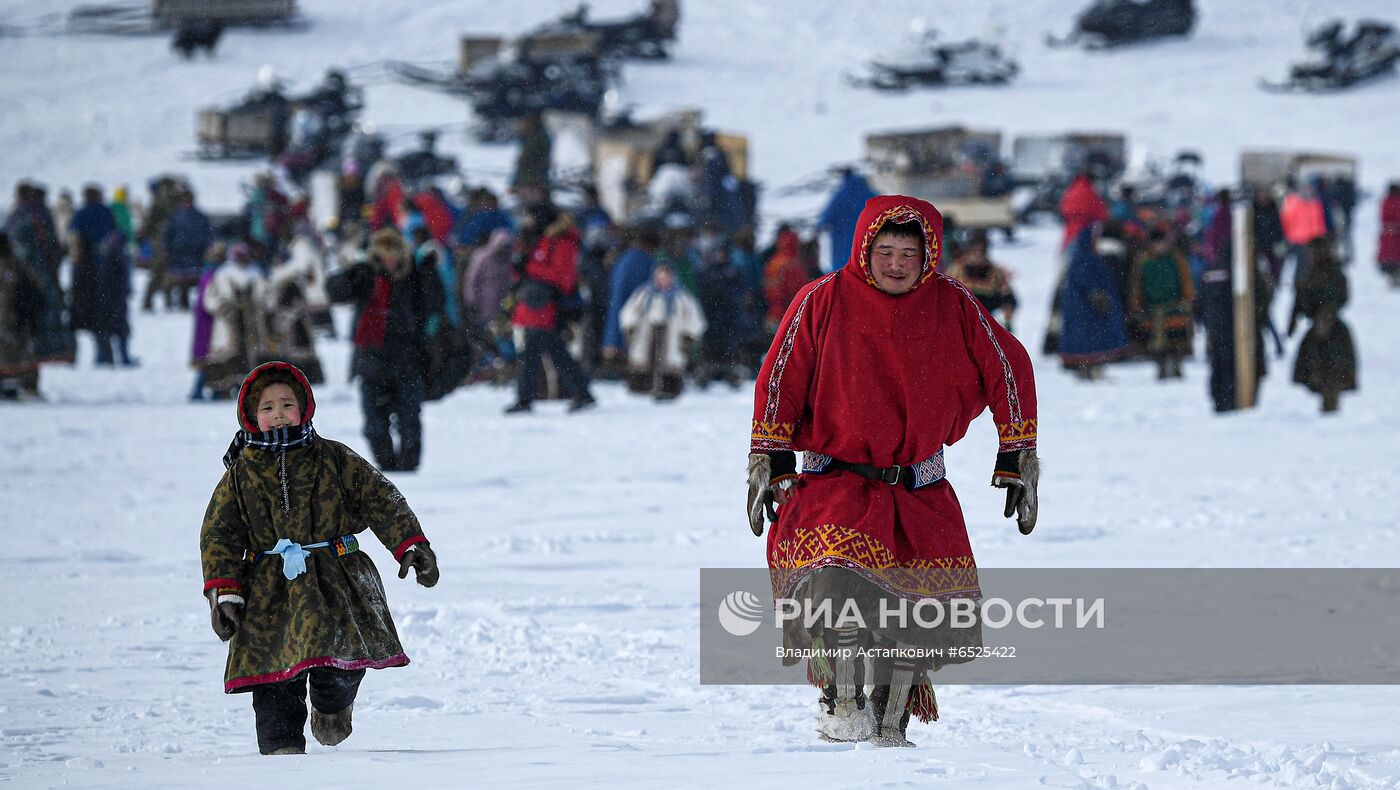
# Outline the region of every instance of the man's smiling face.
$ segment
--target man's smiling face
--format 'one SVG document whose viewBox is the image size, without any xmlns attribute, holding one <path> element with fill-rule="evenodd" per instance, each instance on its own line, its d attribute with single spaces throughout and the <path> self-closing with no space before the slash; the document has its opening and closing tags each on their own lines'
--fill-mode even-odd
<svg viewBox="0 0 1400 790">
<path fill-rule="evenodd" d="M 869 256 L 872 275 L 878 288 L 891 295 L 901 295 L 911 290 L 917 282 L 923 270 L 924 250 L 922 239 L 907 235 L 882 232 L 876 236 L 871 245 Z"/>
</svg>

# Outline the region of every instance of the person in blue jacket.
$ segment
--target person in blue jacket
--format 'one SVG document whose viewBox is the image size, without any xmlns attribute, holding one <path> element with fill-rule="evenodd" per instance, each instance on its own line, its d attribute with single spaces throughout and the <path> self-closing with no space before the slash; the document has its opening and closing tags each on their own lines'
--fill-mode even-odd
<svg viewBox="0 0 1400 790">
<path fill-rule="evenodd" d="M 128 350 L 129 325 L 126 300 L 130 293 L 130 263 L 125 253 L 125 241 L 112 211 L 105 205 L 101 189 L 93 184 L 83 189 L 83 204 L 69 223 L 69 230 L 75 238 L 69 255 L 74 265 L 70 297 L 71 329 L 92 332 L 96 348 L 96 365 L 111 365 L 118 361 L 127 366 L 136 365 Z"/>
<path fill-rule="evenodd" d="M 515 224 L 509 214 L 499 209 L 498 200 L 495 194 L 485 187 L 480 187 L 469 193 L 466 209 L 459 218 L 450 235 L 451 241 L 460 248 L 465 248 L 457 257 L 464 260 L 468 258 L 471 251 L 486 242 L 492 232 L 498 228 L 503 228 L 514 232 Z"/>
<path fill-rule="evenodd" d="M 1098 225 L 1090 225 L 1081 230 L 1068 250 L 1068 264 L 1061 297 L 1063 324 L 1060 337 L 1060 353 L 1062 364 L 1088 381 L 1102 378 L 1102 364 L 1124 357 L 1129 348 L 1123 309 L 1115 275 L 1095 248 L 1098 235 Z"/>
<path fill-rule="evenodd" d="M 849 166 L 840 169 L 841 181 L 818 219 L 818 229 L 829 234 L 831 258 L 829 267 L 833 272 L 843 267 L 847 261 L 847 255 L 852 248 L 857 220 L 867 201 L 876 196 L 865 178 Z"/>
<path fill-rule="evenodd" d="M 625 358 L 625 344 L 620 323 L 620 311 L 632 294 L 640 287 L 650 281 L 655 261 L 654 255 L 659 243 L 659 234 L 655 228 L 644 225 L 632 231 L 628 246 L 613 265 L 610 282 L 607 318 L 604 329 L 602 346 L 605 359 L 610 361 Z"/>
<path fill-rule="evenodd" d="M 180 308 L 188 311 L 190 290 L 197 283 L 206 252 L 215 239 L 212 226 L 206 215 L 195 206 L 195 196 L 187 187 L 180 196 L 178 205 L 166 224 L 163 235 L 163 248 L 168 261 L 165 271 L 165 285 L 177 295 Z"/>
<path fill-rule="evenodd" d="M 104 203 L 102 190 L 93 184 L 83 189 L 83 204 L 74 214 L 69 223 L 68 231 L 76 235 L 79 249 L 69 251 L 80 256 L 94 254 L 109 233 L 118 229 L 114 214 Z"/>
</svg>

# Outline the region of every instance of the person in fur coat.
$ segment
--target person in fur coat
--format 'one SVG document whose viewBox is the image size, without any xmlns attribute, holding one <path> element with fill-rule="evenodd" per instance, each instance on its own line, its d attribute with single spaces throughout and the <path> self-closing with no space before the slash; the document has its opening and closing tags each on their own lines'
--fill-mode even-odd
<svg viewBox="0 0 1400 790">
<path fill-rule="evenodd" d="M 324 373 L 315 349 L 314 299 L 325 299 L 324 278 L 318 267 L 306 258 L 295 255 L 273 268 L 266 291 L 267 300 L 268 355 L 291 362 L 304 372 L 312 385 L 324 382 Z"/>
<path fill-rule="evenodd" d="M 266 309 L 268 303 L 266 279 L 262 271 L 253 261 L 251 249 L 246 243 L 236 243 L 229 248 L 228 258 L 215 272 L 203 292 L 202 309 L 213 318 L 208 349 L 203 362 L 206 384 L 218 397 L 229 394 L 242 381 L 242 373 L 263 360 L 267 342 Z"/>
<path fill-rule="evenodd" d="M 1130 314 L 1147 340 L 1147 350 L 1157 364 L 1159 379 L 1182 378 L 1182 360 L 1192 354 L 1194 288 L 1189 265 L 1184 254 L 1174 248 L 1171 240 L 1164 229 L 1154 227 L 1149 236 L 1149 247 L 1133 259 L 1128 301 Z"/>
<path fill-rule="evenodd" d="M 1319 238 L 1310 242 L 1307 248 L 1308 263 L 1303 276 L 1296 284 L 1295 301 L 1288 327 L 1288 335 L 1294 335 L 1300 318 L 1307 318 L 1311 323 L 1299 344 L 1293 377 L 1295 383 L 1302 384 L 1321 397 L 1321 409 L 1324 414 L 1339 411 L 1341 393 L 1357 390 L 1357 358 L 1352 334 L 1340 317 L 1340 311 L 1349 299 L 1348 282 L 1327 239 Z"/>
<path fill-rule="evenodd" d="M 629 370 L 629 386 L 634 392 L 652 394 L 660 401 L 677 398 L 683 389 L 683 377 L 693 348 L 703 337 L 707 328 L 706 318 L 697 299 L 678 284 L 674 273 L 667 265 L 656 265 L 650 283 L 634 292 L 621 309 L 619 320 L 627 339 Z"/>
<path fill-rule="evenodd" d="M 15 254 L 10 238 L 4 231 L 0 231 L 0 399 L 11 400 L 20 398 L 22 378 L 38 370 L 34 352 L 34 329 L 37 313 L 42 304 L 44 281 L 40 274 L 28 263 Z"/>
<path fill-rule="evenodd" d="M 351 734 L 353 705 L 366 670 L 404 666 L 410 662 L 398 638 L 376 565 L 363 551 L 356 534 L 368 529 L 397 560 L 401 580 L 412 567 L 418 583 L 431 588 L 439 579 L 438 563 L 418 520 L 399 490 L 369 463 L 345 445 L 318 435 L 312 425 L 316 404 L 310 383 L 297 367 L 277 360 L 253 369 L 244 380 L 237 399 L 238 432 L 224 458 L 225 471 L 210 499 L 199 537 L 204 586 L 214 633 L 228 644 L 224 693 L 251 693 L 259 750 L 264 755 L 303 754 L 309 685 L 312 735 L 325 746 L 336 746 Z"/>
</svg>

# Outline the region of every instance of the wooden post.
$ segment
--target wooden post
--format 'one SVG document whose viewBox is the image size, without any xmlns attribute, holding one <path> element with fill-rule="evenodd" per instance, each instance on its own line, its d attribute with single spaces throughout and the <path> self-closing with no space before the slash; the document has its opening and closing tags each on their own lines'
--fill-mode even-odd
<svg viewBox="0 0 1400 790">
<path fill-rule="evenodd" d="M 1255 367 L 1257 334 L 1254 293 L 1256 264 L 1253 234 L 1253 201 L 1248 200 L 1233 209 L 1234 236 L 1233 240 L 1235 357 L 1236 409 L 1252 408 L 1255 404 L 1257 380 Z"/>
</svg>

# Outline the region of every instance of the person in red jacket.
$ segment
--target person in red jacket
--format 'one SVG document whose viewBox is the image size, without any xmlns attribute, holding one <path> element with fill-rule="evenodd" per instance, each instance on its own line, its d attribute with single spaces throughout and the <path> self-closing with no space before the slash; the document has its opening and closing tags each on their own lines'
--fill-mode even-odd
<svg viewBox="0 0 1400 790">
<path fill-rule="evenodd" d="M 774 331 L 788 305 L 809 279 L 801 258 L 801 243 L 797 234 L 788 227 L 779 229 L 775 244 L 775 252 L 765 267 L 763 277 L 764 296 L 767 303 L 766 325 L 770 333 Z"/>
<path fill-rule="evenodd" d="M 385 172 L 379 179 L 375 187 L 375 194 L 372 206 L 370 224 L 371 230 L 380 230 L 387 227 L 402 228 L 404 216 L 403 209 L 405 193 L 397 175 L 392 172 Z"/>
<path fill-rule="evenodd" d="M 412 198 L 412 203 L 421 215 L 434 240 L 440 244 L 447 244 L 449 234 L 453 225 L 453 218 L 450 210 L 441 194 L 434 189 L 424 189 L 415 193 Z"/>
<path fill-rule="evenodd" d="M 1060 213 L 1064 227 L 1061 249 L 1066 250 L 1082 230 L 1089 225 L 1105 222 L 1109 216 L 1105 202 L 1095 189 L 1087 173 L 1078 173 L 1067 188 L 1060 202 Z"/>
<path fill-rule="evenodd" d="M 1400 181 L 1389 185 L 1387 196 L 1382 203 L 1380 220 L 1381 228 L 1377 258 L 1381 270 L 1389 279 L 1393 288 L 1400 288 Z"/>
<path fill-rule="evenodd" d="M 560 334 L 560 302 L 577 296 L 579 235 L 568 215 L 560 213 L 551 203 L 538 203 L 529 207 L 520 231 L 520 248 L 523 258 L 518 265 L 519 278 L 516 287 L 512 325 L 524 331 L 524 341 L 518 364 L 516 402 L 506 410 L 507 414 L 530 412 L 536 395 L 544 356 L 549 356 L 560 377 L 561 387 L 570 394 L 569 412 L 591 407 L 596 401 L 589 391 L 589 379 L 578 362 L 570 354 Z"/>
<path fill-rule="evenodd" d="M 981 644 L 980 628 L 887 628 L 873 612 L 889 603 L 980 598 L 977 570 L 959 503 L 945 476 L 944 448 L 962 438 L 974 418 L 990 407 L 1001 439 L 992 484 L 1008 489 L 1006 515 L 1017 514 L 1021 533 L 1030 534 L 1037 517 L 1036 395 L 1031 361 L 1018 340 L 999 325 L 964 285 L 936 271 L 943 246 L 941 215 L 932 204 L 903 195 L 871 198 L 858 220 L 850 264 L 803 287 L 787 308 L 757 379 L 749 461 L 748 517 L 755 535 L 762 535 L 765 515 L 774 522 L 766 543 L 775 599 L 801 599 L 837 612 L 854 600 L 868 628 L 845 628 L 820 622 L 808 630 L 800 618 L 786 622 L 783 646 L 793 650 L 854 647 L 975 647 Z M 879 745 L 910 745 L 904 736 L 910 714 L 928 722 L 938 715 L 926 672 L 938 666 L 899 658 L 875 658 L 871 695 L 866 698 L 863 658 L 850 658 L 809 663 L 809 678 L 822 689 L 817 729 L 830 740 L 872 740 Z M 802 474 L 797 474 L 796 450 L 803 450 Z"/>
</svg>

